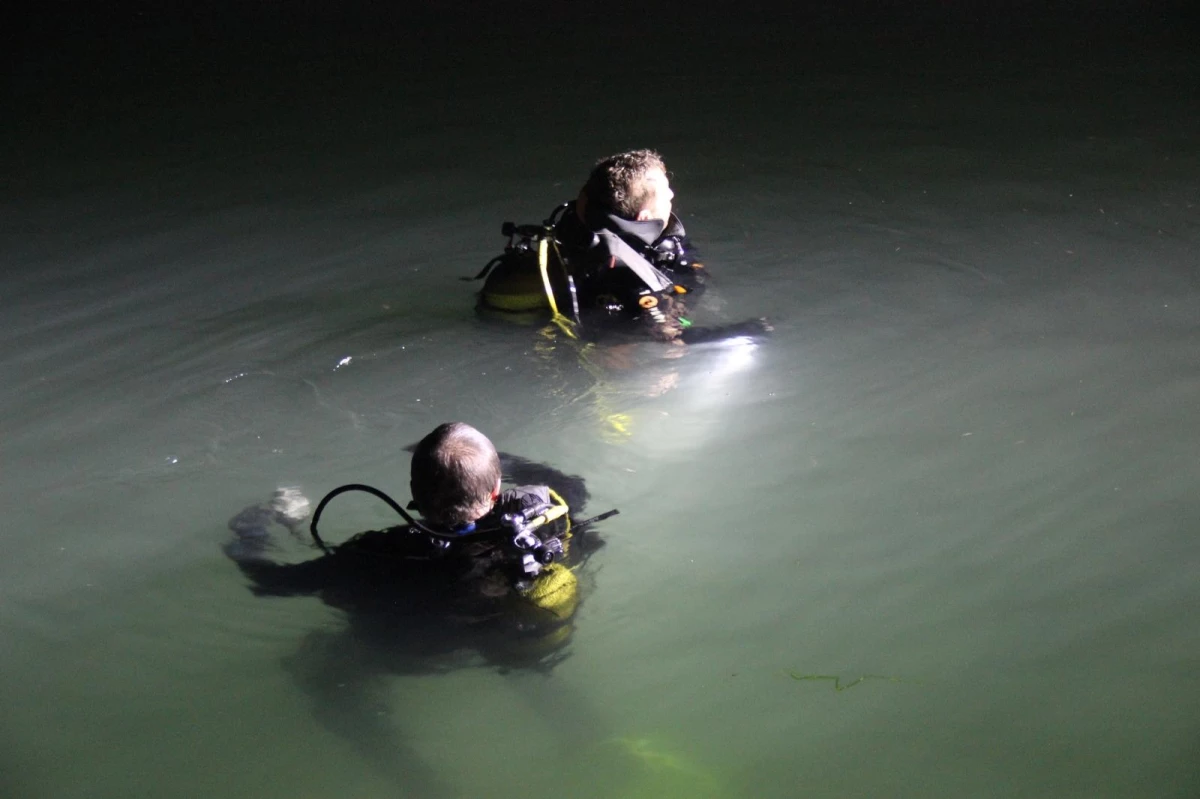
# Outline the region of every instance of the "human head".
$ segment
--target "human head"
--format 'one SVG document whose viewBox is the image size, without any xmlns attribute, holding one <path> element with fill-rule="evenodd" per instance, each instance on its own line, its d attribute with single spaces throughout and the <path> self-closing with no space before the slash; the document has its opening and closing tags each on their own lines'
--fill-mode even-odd
<svg viewBox="0 0 1200 799">
<path fill-rule="evenodd" d="M 614 154 L 597 162 L 582 191 L 589 201 L 609 207 L 617 215 L 627 219 L 639 221 L 658 220 L 665 225 L 671 214 L 673 193 L 669 185 L 665 165 L 660 155 L 653 150 L 643 149 Z"/>
<path fill-rule="evenodd" d="M 414 501 L 425 519 L 433 524 L 452 528 L 473 522 L 488 513 L 499 495 L 501 469 L 497 452 L 491 441 L 481 432 L 466 423 L 452 422 L 440 425 L 420 441 L 414 450 L 411 464 L 410 487 Z"/>
</svg>

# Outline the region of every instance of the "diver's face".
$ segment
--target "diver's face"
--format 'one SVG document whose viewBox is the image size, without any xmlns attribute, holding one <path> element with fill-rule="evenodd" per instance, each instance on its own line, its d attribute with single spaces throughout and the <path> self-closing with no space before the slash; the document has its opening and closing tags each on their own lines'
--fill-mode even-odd
<svg viewBox="0 0 1200 799">
<path fill-rule="evenodd" d="M 672 202 L 674 195 L 670 187 L 668 178 L 662 169 L 652 168 L 645 173 L 644 179 L 650 191 L 650 196 L 645 207 L 638 213 L 637 220 L 642 221 L 652 220 L 661 221 L 665 229 L 672 211 Z"/>
</svg>

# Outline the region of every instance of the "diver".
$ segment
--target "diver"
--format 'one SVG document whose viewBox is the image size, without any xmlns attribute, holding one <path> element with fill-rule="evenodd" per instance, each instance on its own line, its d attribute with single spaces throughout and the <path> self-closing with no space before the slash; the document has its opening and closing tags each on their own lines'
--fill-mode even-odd
<svg viewBox="0 0 1200 799">
<path fill-rule="evenodd" d="M 452 796 L 445 774 L 432 767 L 409 740 L 413 734 L 398 727 L 404 716 L 381 710 L 389 687 L 379 681 L 392 675 L 441 673 L 460 668 L 484 666 L 518 673 L 547 672 L 565 658 L 581 593 L 579 567 L 600 544 L 589 527 L 616 510 L 583 521 L 574 517 L 589 499 L 583 479 L 519 457 L 500 453 L 483 433 L 457 421 L 439 426 L 413 447 L 410 486 L 419 521 L 379 490 L 355 484 L 330 491 L 310 515 L 310 502 L 296 489 L 280 489 L 269 503 L 248 507 L 228 522 L 234 536 L 223 546 L 259 596 L 316 596 L 345 620 L 331 628 L 325 624 L 305 635 L 296 653 L 285 658 L 285 668 L 311 700 L 315 718 L 326 728 L 345 739 L 378 771 L 387 775 L 409 795 Z M 409 523 L 381 530 L 362 532 L 335 546 L 322 537 L 317 523 L 333 498 L 358 489 L 384 500 Z M 271 531 L 280 528 L 301 537 L 307 520 L 310 539 L 323 555 L 297 563 L 280 562 L 275 556 L 281 542 Z M 582 732 L 595 726 L 584 707 L 568 724 Z M 528 484 L 502 490 L 502 480 Z"/>
<path fill-rule="evenodd" d="M 719 327 L 698 327 L 690 319 L 693 303 L 704 291 L 708 275 L 671 204 L 674 196 L 661 155 L 651 150 L 632 150 L 597 161 L 576 200 L 559 206 L 541 226 L 504 224 L 502 232 L 510 238 L 504 254 L 490 262 L 476 278 L 487 278 L 480 295 L 481 307 L 504 311 L 526 311 L 550 307 L 556 324 L 569 330 L 618 327 L 642 328 L 655 340 L 677 343 L 696 343 L 738 336 L 758 336 L 772 329 L 762 318 Z"/>
<path fill-rule="evenodd" d="M 418 522 L 388 496 L 368 486 L 345 485 L 326 496 L 311 517 L 310 533 L 323 556 L 299 563 L 279 563 L 269 556 L 275 545 L 269 530 L 275 522 L 299 535 L 310 504 L 294 490 L 280 490 L 269 505 L 246 508 L 229 522 L 235 537 L 224 548 L 261 596 L 315 595 L 344 612 L 355 629 L 381 632 L 400 661 L 399 670 L 437 669 L 437 657 L 470 649 L 499 666 L 546 665 L 568 642 L 579 597 L 578 580 L 573 568 L 598 542 L 583 542 L 581 530 L 602 517 L 582 522 L 571 518 L 588 499 L 583 480 L 508 454 L 503 461 L 509 478 L 543 477 L 557 486 L 524 485 L 502 491 L 502 460 L 490 440 L 471 425 L 455 422 L 440 425 L 415 446 L 411 466 L 411 505 L 422 517 Z M 389 503 L 409 524 L 360 533 L 339 545 L 330 545 L 319 535 L 318 520 L 331 499 L 351 489 L 369 492 Z"/>
</svg>

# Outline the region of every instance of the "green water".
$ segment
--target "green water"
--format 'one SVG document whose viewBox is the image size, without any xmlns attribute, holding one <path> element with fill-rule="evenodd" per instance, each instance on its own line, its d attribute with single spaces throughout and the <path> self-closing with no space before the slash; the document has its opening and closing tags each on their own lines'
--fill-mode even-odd
<svg viewBox="0 0 1200 799">
<path fill-rule="evenodd" d="M 1200 290 L 1194 274 L 1200 203 L 1193 63 L 1171 38 L 1042 39 L 934 38 L 921 47 L 840 27 L 818 53 L 795 26 L 677 27 L 660 74 L 663 102 L 628 103 L 639 61 L 588 72 L 546 112 L 516 91 L 604 48 L 583 34 L 541 51 L 478 32 L 457 52 L 454 28 L 431 14 L 408 34 L 335 29 L 323 46 L 179 51 L 165 35 L 114 60 L 30 54 L 10 85 L 19 111 L 4 158 L 0 359 L 5 558 L 0 563 L 0 794 L 6 797 L 246 796 L 251 797 L 1193 797 L 1197 790 L 1197 505 Z M 287 484 L 316 497 L 345 482 L 367 482 L 404 497 L 408 445 L 447 419 L 471 421 L 506 449 L 587 477 L 593 513 L 619 506 L 592 561 L 570 657 L 548 673 L 459 668 L 440 674 L 401 674 L 315 598 L 256 598 L 221 551 L 229 516 Z M 502 220 L 536 221 L 574 193 L 593 158 L 633 145 L 659 147 L 672 170 L 677 205 L 717 280 L 696 317 L 728 321 L 765 314 L 776 326 L 771 339 L 671 352 L 654 345 L 596 351 L 475 316 L 470 276 L 498 250 Z M 345 531 L 392 523 L 382 505 L 349 501 L 337 511 Z"/>
</svg>

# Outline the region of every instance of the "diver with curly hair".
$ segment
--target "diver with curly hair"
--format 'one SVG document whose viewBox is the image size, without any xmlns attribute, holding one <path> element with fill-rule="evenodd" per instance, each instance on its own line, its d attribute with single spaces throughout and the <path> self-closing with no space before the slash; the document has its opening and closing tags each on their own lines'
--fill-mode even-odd
<svg viewBox="0 0 1200 799">
<path fill-rule="evenodd" d="M 550 306 L 557 318 L 569 311 L 584 328 L 640 327 L 654 339 L 675 343 L 696 343 L 733 337 L 762 335 L 772 329 L 762 318 L 729 325 L 702 328 L 692 324 L 694 302 L 703 292 L 708 276 L 678 216 L 673 211 L 674 195 L 662 157 L 654 150 L 640 149 L 616 154 L 597 161 L 576 200 L 559 206 L 543 226 L 503 226 L 511 240 L 503 256 L 493 260 L 480 275 L 489 277 L 479 295 L 483 308 L 514 311 Z M 535 253 L 534 240 L 548 239 L 551 245 Z"/>
</svg>

